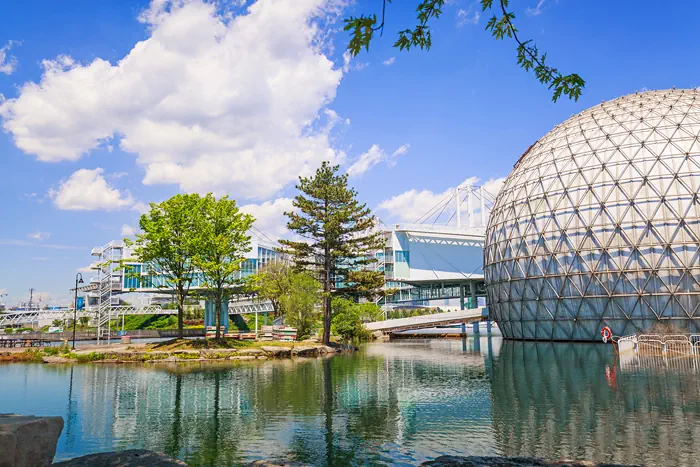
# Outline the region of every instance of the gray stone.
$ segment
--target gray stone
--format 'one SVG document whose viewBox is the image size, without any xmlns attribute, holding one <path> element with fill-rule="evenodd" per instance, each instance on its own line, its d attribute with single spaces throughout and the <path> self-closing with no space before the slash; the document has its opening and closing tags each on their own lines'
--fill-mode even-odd
<svg viewBox="0 0 700 467">
<path fill-rule="evenodd" d="M 315 346 L 300 346 L 298 347 L 294 347 L 291 352 L 291 356 L 304 357 L 312 357 L 318 355 L 318 348 Z"/>
<path fill-rule="evenodd" d="M 242 356 L 235 356 L 229 357 L 230 360 L 239 361 L 255 360 L 256 358 L 256 356 L 252 355 L 244 355 Z"/>
<path fill-rule="evenodd" d="M 248 464 L 247 463 L 247 467 L 313 467 L 309 465 L 297 462 L 279 461 L 261 460 L 257 460 L 259 461 L 254 461 Z"/>
<path fill-rule="evenodd" d="M 62 417 L 46 417 L 24 416 L 9 414 L 0 414 L 0 463 L 0 467 L 38 467 L 51 465 L 55 454 L 57 442 L 64 425 Z"/>
<path fill-rule="evenodd" d="M 618 464 L 600 464 L 593 462 L 566 460 L 552 461 L 546 461 L 541 459 L 528 457 L 486 457 L 470 456 L 466 457 L 458 456 L 441 456 L 434 460 L 420 464 L 421 467 L 626 467 Z"/>
<path fill-rule="evenodd" d="M 322 354 L 332 354 L 338 352 L 336 351 L 339 351 L 334 348 L 329 346 L 322 346 L 318 348 L 319 353 Z"/>
<path fill-rule="evenodd" d="M 263 355 L 259 356 L 256 358 L 259 360 L 267 360 L 268 358 L 267 356 Z"/>
<path fill-rule="evenodd" d="M 262 355 L 265 353 L 263 349 L 242 349 L 238 351 L 239 356 L 240 355 L 253 355 L 257 356 L 258 355 Z"/>
<path fill-rule="evenodd" d="M 262 350 L 272 357 L 287 357 L 291 355 L 292 347 L 274 346 L 262 346 Z"/>
<path fill-rule="evenodd" d="M 44 356 L 42 358 L 45 364 L 46 363 L 54 364 L 67 363 L 71 363 L 72 361 L 73 360 L 64 357 L 56 356 Z"/>
<path fill-rule="evenodd" d="M 69 467 L 177 467 L 188 466 L 183 462 L 169 457 L 164 454 L 143 450 L 126 450 L 128 451 L 101 453 L 89 455 L 54 464 L 54 466 Z"/>
</svg>

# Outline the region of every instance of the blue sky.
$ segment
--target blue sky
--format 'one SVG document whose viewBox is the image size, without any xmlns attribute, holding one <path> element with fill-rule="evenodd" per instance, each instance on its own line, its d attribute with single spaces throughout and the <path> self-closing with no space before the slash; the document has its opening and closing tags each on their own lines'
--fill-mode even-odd
<svg viewBox="0 0 700 467">
<path fill-rule="evenodd" d="M 512 2 L 522 36 L 534 39 L 552 63 L 565 72 L 577 72 L 588 82 L 580 102 L 550 102 L 550 92 L 515 64 L 515 46 L 510 42 L 496 42 L 484 31 L 487 15 L 478 16 L 477 1 L 451 0 L 435 25 L 432 51 L 400 52 L 392 47 L 398 29 L 413 26 L 415 1 L 390 4 L 386 30 L 369 51 L 347 62 L 342 55 L 347 39 L 339 20 L 350 14 L 378 12 L 379 1 L 297 0 L 262 0 L 239 7 L 239 1 L 217 2 L 216 7 L 193 0 L 182 6 L 165 0 L 37 1 L 3 3 L 0 19 L 0 123 L 5 131 L 0 134 L 0 292 L 10 304 L 27 298 L 31 286 L 48 301 L 65 303 L 76 271 L 90 263 L 89 248 L 121 237 L 135 228 L 144 205 L 182 191 L 229 193 L 259 219 L 259 227 L 270 235 L 283 234 L 283 211 L 290 206 L 295 176 L 312 171 L 323 159 L 335 159 L 349 174 L 361 197 L 387 222 L 412 221 L 435 203 L 444 191 L 476 176 L 484 184 L 506 176 L 523 151 L 560 121 L 594 104 L 639 90 L 700 86 L 697 61 L 700 39 L 690 27 L 698 18 L 697 2 L 585 2 L 570 0 L 519 0 Z"/>
</svg>

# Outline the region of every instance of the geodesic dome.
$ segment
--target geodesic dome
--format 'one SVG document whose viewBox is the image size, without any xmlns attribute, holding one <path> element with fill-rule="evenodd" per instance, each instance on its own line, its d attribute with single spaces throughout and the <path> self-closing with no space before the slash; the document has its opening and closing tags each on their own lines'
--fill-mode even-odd
<svg viewBox="0 0 700 467">
<path fill-rule="evenodd" d="M 518 161 L 498 196 L 486 230 L 484 271 L 490 312 L 506 338 L 554 340 L 599 340 L 602 327 L 608 325 L 616 336 L 648 330 L 661 322 L 692 332 L 700 332 L 700 269 L 699 185 L 700 181 L 700 93 L 694 89 L 641 92 L 602 103 L 568 119 L 535 143 Z"/>
</svg>

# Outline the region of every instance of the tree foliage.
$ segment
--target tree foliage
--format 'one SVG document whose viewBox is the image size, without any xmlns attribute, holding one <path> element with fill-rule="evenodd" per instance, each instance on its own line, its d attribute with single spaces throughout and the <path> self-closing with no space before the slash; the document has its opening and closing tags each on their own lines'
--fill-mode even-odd
<svg viewBox="0 0 700 467">
<path fill-rule="evenodd" d="M 487 23 L 486 28 L 496 40 L 511 39 L 517 44 L 517 63 L 526 71 L 533 70 L 537 79 L 552 91 L 552 99 L 555 103 L 562 95 L 577 101 L 585 86 L 585 81 L 576 73 L 566 75 L 547 63 L 547 53 L 542 53 L 531 39 L 521 40 L 518 35 L 518 29 L 514 26 L 515 15 L 509 8 L 510 0 L 480 0 L 482 11 L 490 11 L 494 13 Z M 394 46 L 402 50 L 409 50 L 414 46 L 428 51 L 432 45 L 432 35 L 431 20 L 439 18 L 446 0 L 421 0 L 416 8 L 417 24 L 413 28 L 400 30 Z M 364 48 L 367 52 L 376 31 L 382 34 L 384 30 L 387 4 L 392 0 L 383 0 L 381 18 L 377 18 L 376 14 L 356 17 L 352 16 L 345 19 L 345 30 L 352 33 L 347 49 L 353 56 L 357 56 Z"/>
<path fill-rule="evenodd" d="M 201 197 L 196 194 L 178 194 L 160 203 L 150 203 L 150 210 L 141 216 L 139 224 L 142 233 L 137 234 L 135 242 L 125 239 L 125 244 L 134 246 L 133 257 L 146 266 L 148 275 L 161 276 L 165 279 L 165 287 L 170 288 L 174 291 L 177 299 L 179 337 L 183 337 L 184 304 L 194 277 L 195 265 L 194 258 L 198 254 L 201 243 L 200 227 L 201 223 Z"/>
<path fill-rule="evenodd" d="M 302 237 L 303 241 L 287 240 L 280 241 L 298 269 L 307 271 L 318 278 L 322 284 L 324 320 L 323 343 L 329 344 L 331 328 L 331 296 L 342 294 L 362 296 L 370 296 L 378 293 L 385 282 L 383 272 L 377 270 L 375 252 L 384 246 L 383 234 L 376 229 L 376 219 L 367 206 L 356 199 L 357 192 L 347 185 L 347 174 L 338 175 L 339 167 L 324 162 L 312 177 L 300 177 L 297 189 L 301 192 L 295 197 L 293 205 L 298 211 L 285 213 L 289 219 L 287 226 L 291 231 Z"/>
<path fill-rule="evenodd" d="M 251 281 L 252 289 L 257 293 L 258 297 L 272 302 L 275 316 L 285 316 L 285 322 L 297 328 L 297 338 L 301 340 L 311 335 L 318 314 L 315 309 L 321 298 L 319 282 L 307 273 L 297 271 L 284 261 L 274 261 L 265 265 Z"/>
<path fill-rule="evenodd" d="M 334 334 L 339 336 L 345 341 L 350 341 L 369 338 L 369 332 L 364 326 L 362 317 L 363 309 L 361 305 L 347 299 L 338 297 L 332 300 L 333 313 L 332 324 L 332 330 Z"/>
<path fill-rule="evenodd" d="M 235 201 L 225 196 L 217 200 L 211 193 L 200 200 L 200 215 L 196 218 L 200 220 L 196 235 L 200 241 L 193 259 L 195 265 L 204 275 L 204 286 L 208 288 L 214 297 L 216 313 L 216 339 L 220 338 L 221 315 L 220 311 L 225 298 L 226 287 L 240 283 L 240 267 L 245 258 L 244 254 L 251 250 L 250 237 L 247 233 L 254 221 L 253 216 L 239 211 Z"/>
</svg>

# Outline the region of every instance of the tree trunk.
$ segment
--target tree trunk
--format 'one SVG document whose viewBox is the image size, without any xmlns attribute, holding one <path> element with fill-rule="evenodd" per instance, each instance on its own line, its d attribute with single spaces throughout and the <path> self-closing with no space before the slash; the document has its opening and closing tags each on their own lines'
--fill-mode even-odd
<svg viewBox="0 0 700 467">
<path fill-rule="evenodd" d="M 221 322 L 221 317 L 220 313 L 222 301 L 222 296 L 221 290 L 217 290 L 216 294 L 215 303 L 215 313 L 216 319 L 215 317 L 216 332 L 215 337 L 217 341 L 221 338 L 220 330 Z"/>
<path fill-rule="evenodd" d="M 178 298 L 177 296 L 178 303 L 178 339 L 184 339 L 184 334 L 183 330 L 184 326 L 184 290 L 182 287 L 178 287 Z"/>
<path fill-rule="evenodd" d="M 328 247 L 326 245 L 325 251 L 324 272 L 325 276 L 324 281 L 324 318 L 323 345 L 329 345 L 330 341 L 331 325 L 331 299 L 330 292 L 331 288 L 330 283 L 331 276 L 330 265 L 330 252 Z"/>
</svg>

